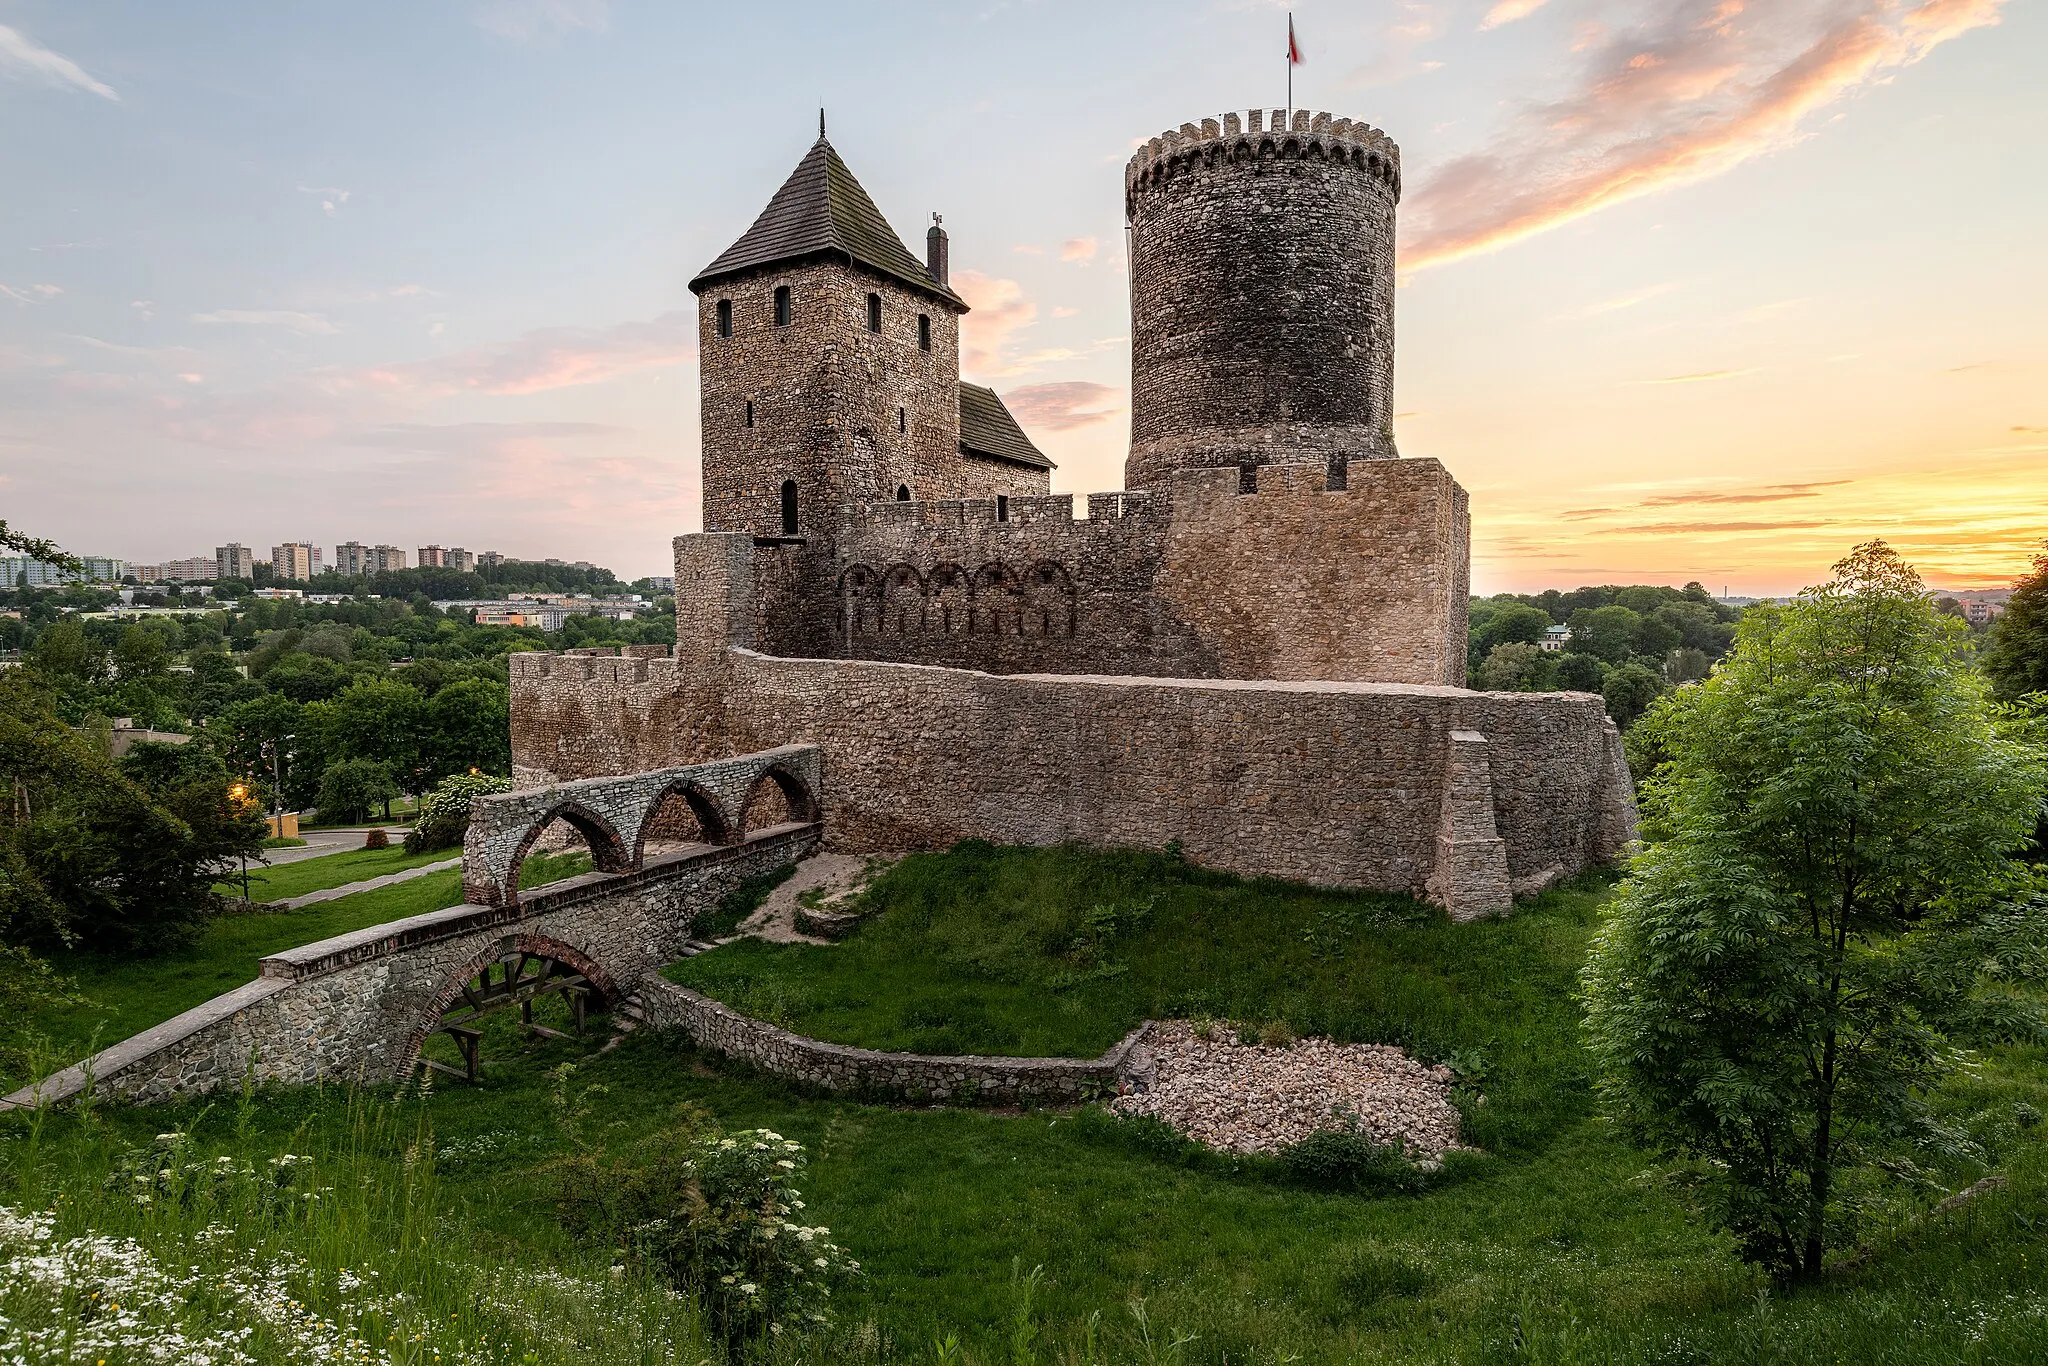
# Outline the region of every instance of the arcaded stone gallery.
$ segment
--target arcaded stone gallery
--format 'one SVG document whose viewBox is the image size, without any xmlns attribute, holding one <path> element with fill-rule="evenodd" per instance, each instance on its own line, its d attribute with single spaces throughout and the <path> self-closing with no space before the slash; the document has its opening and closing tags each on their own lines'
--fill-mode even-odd
<svg viewBox="0 0 2048 1366">
<path fill-rule="evenodd" d="M 949 285 L 949 239 L 935 221 L 917 259 L 822 134 L 750 228 L 692 281 L 700 315 L 704 532 L 675 539 L 677 647 L 512 657 L 514 775 L 522 787 L 654 770 L 796 744 L 819 747 L 826 840 L 847 849 L 934 849 L 962 839 L 1181 847 L 1193 861 L 1240 873 L 1425 894 L 1461 918 L 1507 910 L 1514 896 L 1617 856 L 1634 834 L 1629 778 L 1616 732 L 1593 694 L 1488 694 L 1464 688 L 1470 517 L 1465 491 L 1436 460 L 1400 457 L 1392 434 L 1396 209 L 1401 193 L 1400 151 L 1383 132 L 1348 118 L 1257 110 L 1163 133 L 1133 155 L 1124 175 L 1132 289 L 1132 439 L 1123 491 L 1051 495 L 1049 462 L 994 391 L 959 379 L 959 333 L 968 306 Z"/>
</svg>

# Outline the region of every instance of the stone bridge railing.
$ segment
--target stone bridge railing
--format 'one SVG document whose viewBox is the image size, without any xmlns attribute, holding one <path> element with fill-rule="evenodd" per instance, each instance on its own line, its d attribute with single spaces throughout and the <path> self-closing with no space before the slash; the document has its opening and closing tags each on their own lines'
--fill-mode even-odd
<svg viewBox="0 0 2048 1366">
<path fill-rule="evenodd" d="M 672 795 L 687 804 L 709 845 L 735 844 L 752 831 L 751 809 L 769 784 L 779 791 L 787 805 L 792 823 L 805 824 L 819 820 L 820 751 L 813 745 L 793 745 L 727 759 L 616 777 L 593 778 L 475 799 L 463 855 L 464 900 L 471 905 L 510 906 L 518 904 L 517 870 L 544 830 L 558 818 L 573 827 L 588 845 L 596 871 L 621 874 L 643 867 L 649 821 Z"/>
</svg>

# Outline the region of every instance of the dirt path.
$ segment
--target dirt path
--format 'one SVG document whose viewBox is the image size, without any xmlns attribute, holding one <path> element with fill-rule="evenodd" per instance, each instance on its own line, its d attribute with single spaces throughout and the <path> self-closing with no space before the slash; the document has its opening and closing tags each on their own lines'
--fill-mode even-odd
<svg viewBox="0 0 2048 1366">
<path fill-rule="evenodd" d="M 758 937 L 769 941 L 821 944 L 829 942 L 797 931 L 794 920 L 800 897 L 815 891 L 819 895 L 805 899 L 820 910 L 852 897 L 900 855 L 874 855 L 821 853 L 799 862 L 793 875 L 773 890 L 766 901 L 739 927 L 738 935 Z"/>
</svg>

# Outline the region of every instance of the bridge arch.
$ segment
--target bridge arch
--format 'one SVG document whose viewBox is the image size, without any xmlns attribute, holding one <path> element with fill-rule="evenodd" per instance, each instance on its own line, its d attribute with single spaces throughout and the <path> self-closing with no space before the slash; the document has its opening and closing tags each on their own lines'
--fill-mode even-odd
<svg viewBox="0 0 2048 1366">
<path fill-rule="evenodd" d="M 680 780 L 669 784 L 654 796 L 640 822 L 635 842 L 631 867 L 644 867 L 649 835 L 658 839 L 669 833 L 667 816 L 677 798 L 684 803 L 702 834 L 704 844 L 723 845 L 733 843 L 738 828 L 715 797 L 694 780 Z"/>
<path fill-rule="evenodd" d="M 505 936 L 461 966 L 430 1001 L 409 1036 L 398 1075 L 409 1076 L 419 1067 L 427 1040 L 448 1027 L 448 1013 L 468 994 L 473 994 L 477 980 L 490 981 L 492 968 L 508 968 L 507 979 L 515 983 L 522 979 L 539 985 L 549 981 L 564 983 L 578 979 L 609 1009 L 623 1002 L 626 995 L 606 969 L 574 945 L 537 933 L 519 933 Z M 537 978 L 530 972 L 530 965 L 556 965 L 567 970 L 568 976 Z M 508 994 L 502 1006 L 516 1005 L 521 998 L 516 991 Z M 475 1013 L 477 1017 L 500 1007 L 494 1004 L 483 1004 Z"/>
<path fill-rule="evenodd" d="M 591 852 L 593 870 L 616 873 L 629 871 L 638 865 L 636 853 L 610 821 L 581 803 L 572 800 L 550 807 L 529 824 L 512 853 L 498 904 L 510 907 L 518 904 L 519 878 L 523 864 L 542 834 L 558 819 L 570 825 L 584 840 Z"/>
<path fill-rule="evenodd" d="M 788 813 L 788 822 L 807 823 L 820 819 L 817 800 L 808 783 L 779 762 L 769 766 L 757 776 L 749 787 L 741 808 L 738 829 L 743 839 L 756 832 L 756 823 L 765 803 L 772 804 L 775 796 L 779 796 Z"/>
</svg>

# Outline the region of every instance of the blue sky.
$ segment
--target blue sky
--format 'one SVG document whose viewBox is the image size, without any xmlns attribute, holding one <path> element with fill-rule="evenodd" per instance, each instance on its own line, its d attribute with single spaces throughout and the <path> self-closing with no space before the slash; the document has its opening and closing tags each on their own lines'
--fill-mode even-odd
<svg viewBox="0 0 2048 1366">
<path fill-rule="evenodd" d="M 1284 100 L 1283 9 L 1257 3 L 661 4 L 608 0 L 416 0 L 407 4 L 0 3 L 0 479 L 0 516 L 83 551 L 146 560 L 295 538 L 457 544 L 660 572 L 669 537 L 697 521 L 693 273 L 742 231 L 808 145 L 822 103 L 836 145 L 907 240 L 941 210 L 968 298 L 967 373 L 1004 391 L 1077 492 L 1120 485 L 1128 369 L 1120 170 L 1135 141 L 1184 121 Z M 1480 589 L 1644 579 L 1773 592 L 1814 580 L 1859 538 L 1885 534 L 1947 584 L 2009 581 L 2048 527 L 2048 267 L 2038 246 L 2048 228 L 2047 7 L 2034 0 L 1494 0 L 1344 4 L 1303 0 L 1297 104 L 1372 120 L 1404 146 L 1397 428 L 1404 453 L 1440 457 L 1472 492 Z"/>
</svg>

